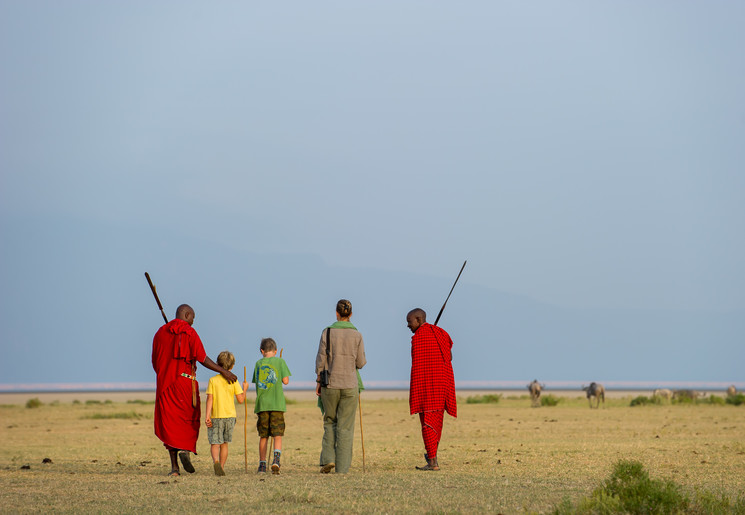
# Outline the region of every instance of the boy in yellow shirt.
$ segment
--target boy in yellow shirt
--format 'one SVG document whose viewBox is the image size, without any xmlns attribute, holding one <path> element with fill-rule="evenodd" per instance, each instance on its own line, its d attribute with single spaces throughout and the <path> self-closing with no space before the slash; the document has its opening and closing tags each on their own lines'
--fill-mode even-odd
<svg viewBox="0 0 745 515">
<path fill-rule="evenodd" d="M 228 445 L 232 440 L 232 436 L 236 421 L 236 412 L 233 397 L 240 403 L 244 403 L 248 384 L 245 380 L 242 387 L 236 382 L 229 384 L 222 375 L 219 374 L 209 379 L 207 391 L 206 416 L 206 425 L 208 429 L 208 439 L 211 446 L 211 453 L 214 463 L 214 471 L 217 476 L 225 476 L 224 469 L 228 455 Z M 217 363 L 226 370 L 231 370 L 235 363 L 234 355 L 226 350 L 218 354 Z"/>
</svg>

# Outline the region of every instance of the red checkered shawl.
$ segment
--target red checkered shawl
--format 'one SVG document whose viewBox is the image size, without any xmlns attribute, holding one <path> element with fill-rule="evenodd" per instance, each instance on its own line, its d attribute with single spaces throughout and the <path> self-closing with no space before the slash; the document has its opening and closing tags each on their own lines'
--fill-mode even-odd
<svg viewBox="0 0 745 515">
<path fill-rule="evenodd" d="M 457 410 L 451 350 L 453 343 L 447 332 L 439 327 L 425 323 L 420 326 L 412 337 L 411 353 L 412 361 L 409 402 L 411 414 L 429 411 L 439 411 L 444 410 L 453 417 L 457 417 Z"/>
<path fill-rule="evenodd" d="M 152 365 L 157 375 L 156 398 L 154 413 L 154 426 L 155 434 L 167 447 L 186 450 L 196 453 L 196 448 L 200 427 L 200 397 L 197 395 L 197 407 L 192 406 L 192 380 L 180 374 L 184 373 L 192 376 L 196 362 L 204 362 L 206 355 L 201 339 L 195 330 L 185 321 L 176 318 L 159 329 L 153 338 Z M 195 386 L 198 392 L 198 382 Z"/>
</svg>

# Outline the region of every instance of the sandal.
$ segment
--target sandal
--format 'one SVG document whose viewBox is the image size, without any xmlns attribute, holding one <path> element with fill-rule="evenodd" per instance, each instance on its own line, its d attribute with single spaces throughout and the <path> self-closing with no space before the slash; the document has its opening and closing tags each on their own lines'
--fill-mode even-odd
<svg viewBox="0 0 745 515">
<path fill-rule="evenodd" d="M 192 464 L 190 460 L 189 454 L 188 450 L 179 452 L 179 457 L 184 468 L 188 473 L 194 473 L 195 469 Z"/>
</svg>

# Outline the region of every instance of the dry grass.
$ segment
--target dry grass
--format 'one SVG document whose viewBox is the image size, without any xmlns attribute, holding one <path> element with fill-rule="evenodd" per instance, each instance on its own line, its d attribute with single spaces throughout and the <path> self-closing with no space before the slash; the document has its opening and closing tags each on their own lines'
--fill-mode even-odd
<svg viewBox="0 0 745 515">
<path fill-rule="evenodd" d="M 573 500 L 589 494 L 609 473 L 614 462 L 622 458 L 641 460 L 652 476 L 676 481 L 688 490 L 704 489 L 734 498 L 745 495 L 741 480 L 745 475 L 745 407 L 697 405 L 628 407 L 630 398 L 607 399 L 605 408 L 590 411 L 584 398 L 564 398 L 557 407 L 531 408 L 529 399 L 504 397 L 498 404 L 468 404 L 460 398 L 458 420 L 447 417 L 439 457 L 441 473 L 417 472 L 413 467 L 424 462 L 417 418 L 410 416 L 404 399 L 367 400 L 363 397 L 364 423 L 367 473 L 363 474 L 358 429 L 353 468 L 349 475 L 320 475 L 317 468 L 322 430 L 319 412 L 312 401 L 302 400 L 288 407 L 282 475 L 255 475 L 258 441 L 249 411 L 249 474 L 244 473 L 242 406 L 238 406 L 239 419 L 224 478 L 213 476 L 205 430 L 200 436 L 195 464 L 198 473 L 174 479 L 166 477 L 169 467 L 167 453 L 152 432 L 152 406 L 118 402 L 94 405 L 62 403 L 30 409 L 20 406 L 0 406 L 0 500 L 4 512 L 196 512 L 265 510 L 304 514 L 331 509 L 337 512 L 548 512 L 565 497 Z M 53 463 L 41 464 L 47 456 Z"/>
</svg>

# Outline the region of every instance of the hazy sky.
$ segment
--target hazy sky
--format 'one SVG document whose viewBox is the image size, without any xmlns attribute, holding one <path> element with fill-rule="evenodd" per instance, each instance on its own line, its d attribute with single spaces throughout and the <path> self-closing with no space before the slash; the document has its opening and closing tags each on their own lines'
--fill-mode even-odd
<svg viewBox="0 0 745 515">
<path fill-rule="evenodd" d="M 695 309 L 726 311 L 745 309 L 745 30 L 745 2 L 593 2 L 430 2 L 405 0 L 368 2 L 0 1 L 0 6 L 0 215 L 7 220 L 56 218 L 157 228 L 255 252 L 317 255 L 329 264 L 427 273 L 452 280 L 464 259 L 470 260 L 466 281 L 568 307 Z"/>
</svg>

